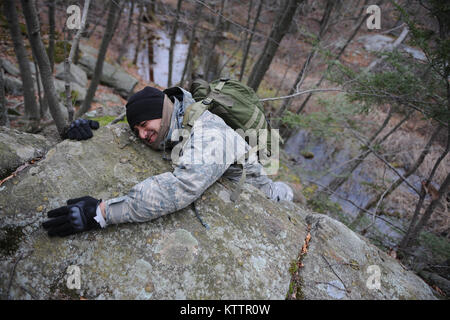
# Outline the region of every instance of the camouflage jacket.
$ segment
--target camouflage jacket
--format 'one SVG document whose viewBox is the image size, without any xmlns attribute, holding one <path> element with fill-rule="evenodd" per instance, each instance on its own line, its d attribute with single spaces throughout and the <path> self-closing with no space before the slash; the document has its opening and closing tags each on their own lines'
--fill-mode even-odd
<svg viewBox="0 0 450 320">
<path fill-rule="evenodd" d="M 163 215 L 177 211 L 186 207 L 200 197 L 204 191 L 221 177 L 224 176 L 234 181 L 238 181 L 241 177 L 242 167 L 236 163 L 250 148 L 243 138 L 232 129 L 219 117 L 206 110 L 195 122 L 192 128 L 185 138 L 185 142 L 171 145 L 172 149 L 172 164 L 175 170 L 150 177 L 133 187 L 127 195 L 105 201 L 106 217 L 106 224 L 116 224 L 130 222 L 143 222 L 155 219 Z M 268 178 L 256 155 L 252 154 L 244 165 L 246 172 L 246 183 L 251 183 L 260 189 L 270 198 L 276 200 L 292 200 L 293 196 L 292 190 L 285 184 L 281 182 L 274 182 Z M 181 130 L 183 111 L 185 107 L 195 102 L 190 93 L 180 88 L 183 93 L 182 102 L 175 98 L 171 125 L 165 142 L 178 141 L 179 129 Z"/>
</svg>

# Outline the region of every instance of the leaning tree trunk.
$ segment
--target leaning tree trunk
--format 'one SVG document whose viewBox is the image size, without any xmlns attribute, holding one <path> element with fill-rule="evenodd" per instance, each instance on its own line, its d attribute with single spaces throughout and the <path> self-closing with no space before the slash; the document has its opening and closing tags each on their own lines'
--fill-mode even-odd
<svg viewBox="0 0 450 320">
<path fill-rule="evenodd" d="M 96 20 L 92 28 L 87 32 L 86 37 L 88 39 L 94 34 L 96 29 L 100 22 L 101 21 L 103 21 L 103 18 L 108 7 L 109 6 L 104 5 L 102 11 L 100 15 L 98 15 Z"/>
<path fill-rule="evenodd" d="M 90 105 L 93 99 L 102 74 L 103 68 L 103 64 L 105 59 L 108 46 L 114 34 L 114 30 L 116 23 L 118 8 L 115 1 L 111 0 L 109 4 L 109 10 L 107 22 L 104 35 L 101 43 L 98 55 L 94 72 L 85 99 L 82 104 L 80 108 L 76 114 L 75 118 L 79 118 L 90 109 Z"/>
<path fill-rule="evenodd" d="M 168 82 L 167 86 L 170 87 L 172 86 L 173 60 L 173 56 L 176 40 L 176 36 L 178 28 L 178 22 L 180 14 L 182 2 L 182 0 L 178 0 L 177 5 L 176 14 L 173 25 L 171 33 L 170 42 L 169 52 L 168 73 Z"/>
<path fill-rule="evenodd" d="M 211 63 L 213 59 L 213 55 L 215 51 L 215 48 L 219 40 L 220 33 L 222 24 L 222 18 L 225 6 L 225 1 L 227 0 L 221 0 L 220 10 L 216 18 L 215 26 L 215 30 L 213 32 L 213 38 L 212 38 L 210 47 L 208 50 L 205 61 L 204 70 L 204 77 L 206 81 L 210 81 L 215 76 L 209 76 L 211 69 L 216 66 Z"/>
<path fill-rule="evenodd" d="M 31 122 L 32 129 L 38 126 L 40 115 L 38 106 L 36 102 L 34 86 L 33 80 L 27 53 L 23 43 L 21 32 L 19 26 L 19 22 L 14 0 L 5 0 L 4 5 L 5 13 L 13 42 L 14 48 L 18 62 L 23 86 L 23 92 L 26 116 Z M 31 39 L 31 34 L 29 30 L 28 33 Z"/>
<path fill-rule="evenodd" d="M 331 13 L 333 10 L 335 2 L 334 0 L 328 0 L 326 4 L 322 18 L 320 22 L 320 26 L 319 33 L 317 37 L 316 42 L 309 54 L 298 75 L 293 85 L 290 90 L 288 95 L 291 95 L 298 91 L 302 84 L 308 69 L 313 59 L 317 52 L 318 47 L 326 31 L 327 31 Z M 288 109 L 291 103 L 292 98 L 288 98 L 284 100 L 282 105 L 277 112 L 276 115 L 277 118 L 281 118 L 286 109 Z M 279 127 L 279 121 L 275 121 L 274 127 Z"/>
<path fill-rule="evenodd" d="M 446 178 L 440 187 L 438 191 L 438 196 L 434 199 L 432 201 L 427 208 L 422 217 L 415 227 L 411 233 L 405 236 L 405 240 L 403 244 L 403 248 L 407 248 L 413 240 L 418 239 L 421 231 L 427 223 L 435 209 L 441 201 L 442 197 L 447 194 L 450 188 L 450 173 L 448 173 Z"/>
<path fill-rule="evenodd" d="M 129 37 L 132 24 L 132 21 L 134 9 L 134 1 L 132 1 L 131 4 L 131 6 L 128 18 L 128 22 L 125 34 L 124 34 L 120 47 L 118 56 L 116 61 L 120 66 L 122 58 L 125 52 L 126 48 L 128 48 L 128 41 L 127 41 Z"/>
<path fill-rule="evenodd" d="M 400 178 L 391 185 L 387 191 L 381 192 L 374 197 L 365 206 L 358 214 L 354 220 L 351 225 L 355 228 L 359 223 L 364 214 L 371 208 L 378 203 L 379 200 L 383 197 L 385 198 L 394 192 L 398 186 L 400 186 L 404 180 Z M 403 175 L 403 178 L 406 179 L 414 173 L 420 166 L 429 152 L 432 144 L 437 137 L 441 129 L 440 125 L 433 133 L 419 156 L 412 167 Z"/>
<path fill-rule="evenodd" d="M 188 70 L 189 65 L 192 58 L 192 51 L 194 47 L 195 37 L 196 33 L 196 29 L 200 20 L 202 7 L 201 3 L 197 3 L 194 11 L 195 13 L 195 19 L 194 17 L 195 22 L 192 28 L 189 40 L 188 51 L 183 70 L 180 82 L 180 86 L 183 87 L 183 86 L 185 79 L 186 74 Z"/>
<path fill-rule="evenodd" d="M 59 133 L 62 137 L 64 133 L 66 123 L 59 103 L 55 88 L 54 81 L 50 65 L 50 62 L 46 53 L 44 45 L 43 45 L 40 33 L 40 27 L 36 9 L 32 0 L 21 0 L 23 11 L 25 17 L 29 39 L 33 53 L 36 58 L 39 68 L 41 74 L 41 78 L 44 89 L 46 99 L 52 116 L 54 120 Z"/>
<path fill-rule="evenodd" d="M 54 68 L 54 64 L 55 42 L 55 12 L 56 0 L 49 0 L 48 5 L 48 9 L 49 31 L 49 39 L 48 54 L 52 72 Z"/>
<path fill-rule="evenodd" d="M 327 186 L 327 190 L 334 192 L 343 184 L 344 184 L 351 175 L 367 157 L 371 154 L 370 149 L 359 154 L 357 158 L 354 162 L 347 166 L 342 170 L 342 174 L 338 177 L 336 177 L 329 182 Z M 376 137 L 382 132 L 389 122 L 392 116 L 392 110 L 391 108 L 382 125 L 379 128 L 369 139 L 367 143 L 368 146 L 379 145 L 385 141 L 395 132 L 409 119 L 413 112 L 408 113 L 397 125 L 385 135 L 374 143 Z"/>
<path fill-rule="evenodd" d="M 277 51 L 278 47 L 288 30 L 295 15 L 296 9 L 303 0 L 286 0 L 286 4 L 282 8 L 279 13 L 276 21 L 266 42 L 261 54 L 253 67 L 247 83 L 256 92 Z"/>
<path fill-rule="evenodd" d="M 139 9 L 139 13 L 137 29 L 137 41 L 135 49 L 133 61 L 132 63 L 135 65 L 136 65 L 140 48 L 141 43 L 142 41 L 141 30 L 142 28 L 141 21 L 143 17 L 143 6 L 140 2 L 138 5 Z"/>
<path fill-rule="evenodd" d="M 354 38 L 358 32 L 368 16 L 366 12 L 366 7 L 368 0 L 365 0 L 359 21 L 357 22 L 356 26 L 344 45 L 339 51 L 337 55 L 336 55 L 334 59 L 338 61 L 350 43 Z M 303 111 L 310 99 L 312 95 L 313 94 L 309 93 L 304 100 L 301 105 L 295 113 L 299 114 Z M 316 84 L 317 85 L 314 86 L 319 87 L 321 83 L 322 83 L 331 67 L 330 65 Z M 378 1 L 377 5 L 382 5 L 380 4 L 384 1 L 383 0 L 379 0 L 381 1 Z"/>
<path fill-rule="evenodd" d="M 7 108 L 5 94 L 5 89 L 4 74 L 2 62 L 0 59 L 0 126 L 9 126 L 9 121 L 7 113 Z"/>
<path fill-rule="evenodd" d="M 258 23 L 263 4 L 264 0 L 260 0 L 260 1 L 254 21 L 252 29 L 250 33 L 248 41 L 245 48 L 242 65 L 241 64 L 241 69 L 239 79 L 239 81 L 242 81 L 243 76 L 245 72 L 246 63 L 248 58 L 249 50 L 250 49 L 253 38 L 253 36 L 256 30 L 257 23 Z"/>
</svg>

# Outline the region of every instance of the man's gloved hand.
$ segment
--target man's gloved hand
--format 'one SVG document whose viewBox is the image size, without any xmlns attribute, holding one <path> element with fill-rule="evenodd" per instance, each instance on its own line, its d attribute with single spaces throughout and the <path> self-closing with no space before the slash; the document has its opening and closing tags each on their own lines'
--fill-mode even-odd
<svg viewBox="0 0 450 320">
<path fill-rule="evenodd" d="M 53 219 L 44 222 L 43 227 L 47 230 L 50 237 L 54 236 L 58 236 L 62 237 L 77 233 L 94 229 L 99 229 L 100 225 L 94 218 L 96 215 L 96 207 L 100 204 L 101 200 L 96 199 L 89 196 L 67 200 L 67 206 L 63 206 L 48 212 L 48 217 Z"/>
<path fill-rule="evenodd" d="M 81 119 L 77 119 L 71 123 L 64 135 L 64 138 L 67 138 L 73 140 L 85 140 L 91 138 L 93 135 L 91 128 L 95 130 L 99 128 L 99 122 L 91 120 Z"/>
</svg>

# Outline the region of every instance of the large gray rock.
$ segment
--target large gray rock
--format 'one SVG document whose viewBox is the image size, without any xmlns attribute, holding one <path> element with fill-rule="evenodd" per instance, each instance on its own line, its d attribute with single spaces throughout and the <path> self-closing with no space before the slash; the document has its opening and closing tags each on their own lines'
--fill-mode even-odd
<svg viewBox="0 0 450 320">
<path fill-rule="evenodd" d="M 391 37 L 379 34 L 368 34 L 370 35 L 365 35 L 358 38 L 358 41 L 363 43 L 364 47 L 367 51 L 381 52 L 382 51 L 391 51 L 393 43 L 394 43 L 395 39 Z M 398 48 L 403 51 L 407 52 L 414 58 L 422 61 L 426 61 L 427 59 L 425 55 L 422 50 L 415 48 L 402 44 L 400 44 Z"/>
<path fill-rule="evenodd" d="M 75 98 L 76 102 L 82 102 L 85 98 L 87 93 L 87 89 L 86 88 L 81 86 L 77 83 L 72 81 L 71 86 L 71 91 L 74 91 L 76 95 Z M 65 102 L 65 82 L 61 80 L 55 79 L 54 78 L 54 83 L 56 92 L 58 96 L 62 102 Z"/>
<path fill-rule="evenodd" d="M 33 158 L 39 157 L 44 155 L 46 151 L 50 149 L 51 145 L 49 141 L 44 137 L 40 135 L 27 133 L 13 129 L 0 126 L 0 180 L 17 169 L 17 168 Z"/>
<path fill-rule="evenodd" d="M 6 59 L 0 58 L 0 63 L 1 61 L 2 65 L 6 72 L 12 75 L 17 77 L 20 76 L 20 71 L 16 65 L 12 63 L 8 60 Z"/>
<path fill-rule="evenodd" d="M 83 142 L 63 141 L 50 150 L 43 160 L 5 183 L 0 193 L 0 295 L 14 299 L 84 298 L 95 299 L 284 299 L 288 292 L 291 278 L 290 265 L 296 260 L 308 232 L 307 225 L 312 224 L 310 247 L 301 273 L 305 283 L 303 290 L 306 298 L 340 299 L 335 292 L 320 288 L 316 282 L 334 282 L 336 278 L 325 265 L 315 258 L 323 254 L 329 257 L 333 254 L 346 262 L 356 260 L 360 268 L 338 269 L 352 294 L 345 298 L 378 299 L 434 299 L 433 293 L 414 273 L 403 270 L 397 262 L 339 223 L 326 217 L 317 223 L 317 216 L 291 203 L 276 203 L 269 200 L 256 188 L 245 183 L 239 202 L 230 202 L 230 195 L 236 185 L 223 178 L 211 186 L 196 203 L 199 213 L 210 228 L 203 227 L 190 207 L 147 223 L 110 226 L 105 229 L 71 236 L 67 238 L 49 238 L 41 227 L 46 211 L 65 204 L 65 199 L 87 195 L 105 199 L 124 194 L 134 185 L 152 175 L 172 170 L 170 164 L 163 160 L 161 154 L 136 141 L 126 123 L 99 128 L 92 139 Z M 378 264 L 382 272 L 381 290 L 371 291 L 364 285 L 369 276 L 364 268 L 369 264 Z M 80 269 L 81 289 L 67 289 L 68 269 L 72 264 Z M 329 258 L 331 264 L 337 262 Z"/>
<path fill-rule="evenodd" d="M 100 80 L 104 84 L 113 88 L 122 96 L 126 98 L 133 92 L 134 88 L 137 84 L 138 80 L 124 71 L 121 67 L 112 65 L 106 62 L 104 62 L 102 70 L 102 74 Z M 97 58 L 88 54 L 84 53 L 79 60 L 79 65 L 85 70 L 89 77 L 92 77 L 95 67 Z"/>
<path fill-rule="evenodd" d="M 4 75 L 5 89 L 6 93 L 16 96 L 24 95 L 23 94 L 23 86 L 22 81 L 14 77 L 8 75 Z"/>
<path fill-rule="evenodd" d="M 75 83 L 82 87 L 86 87 L 88 83 L 88 79 L 86 73 L 82 68 L 75 64 L 71 64 L 70 69 L 70 74 L 69 78 L 72 83 Z M 64 63 L 60 63 L 55 66 L 55 78 L 66 81 L 65 80 L 66 76 L 66 72 L 64 70 Z"/>
</svg>

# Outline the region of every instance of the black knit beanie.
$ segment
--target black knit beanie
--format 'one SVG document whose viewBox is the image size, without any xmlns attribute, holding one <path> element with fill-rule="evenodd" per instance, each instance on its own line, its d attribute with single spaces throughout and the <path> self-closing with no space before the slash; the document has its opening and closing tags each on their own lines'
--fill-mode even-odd
<svg viewBox="0 0 450 320">
<path fill-rule="evenodd" d="M 148 86 L 134 94 L 130 97 L 126 106 L 126 117 L 132 131 L 134 131 L 134 127 L 143 121 L 157 119 L 162 118 L 162 114 L 164 99 L 164 94 L 161 90 Z"/>
</svg>

